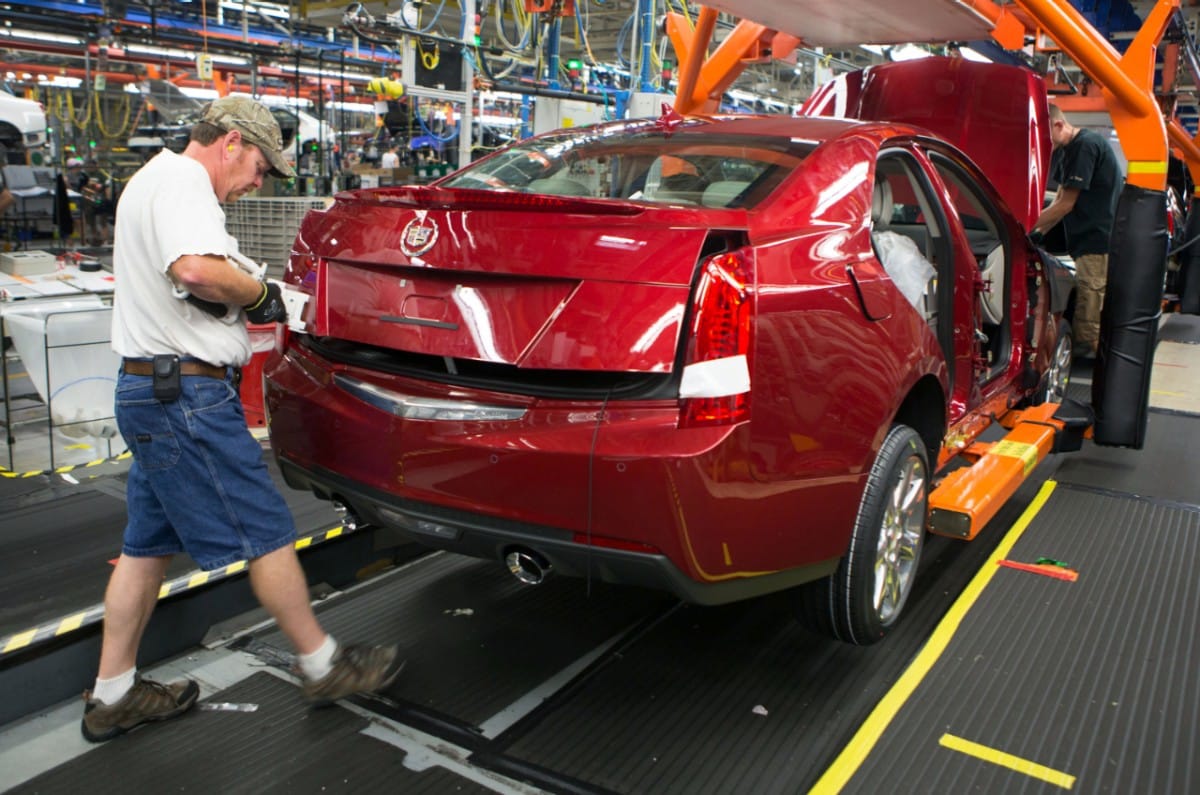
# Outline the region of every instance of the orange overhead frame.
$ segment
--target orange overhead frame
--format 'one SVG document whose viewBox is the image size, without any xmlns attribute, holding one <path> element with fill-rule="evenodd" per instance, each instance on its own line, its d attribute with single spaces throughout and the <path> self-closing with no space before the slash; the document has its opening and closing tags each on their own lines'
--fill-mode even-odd
<svg viewBox="0 0 1200 795">
<path fill-rule="evenodd" d="M 679 114 L 710 113 L 718 109 L 721 97 L 749 63 L 768 61 L 774 55 L 783 56 L 795 49 L 801 41 L 797 37 L 775 31 L 755 23 L 741 21 L 710 56 L 708 52 L 717 17 L 717 11 L 709 7 L 701 7 L 694 30 L 689 30 L 686 18 L 675 12 L 667 13 L 666 27 L 680 64 L 675 109 Z"/>
<path fill-rule="evenodd" d="M 1015 0 L 1058 44 L 1069 57 L 1101 88 L 1128 163 L 1128 182 L 1147 189 L 1166 190 L 1168 154 L 1166 124 L 1154 94 L 1155 67 L 1157 47 L 1179 6 L 1179 0 L 1159 0 L 1147 16 L 1144 24 L 1123 56 L 1089 24 L 1081 14 L 1064 0 Z"/>
<path fill-rule="evenodd" d="M 992 36 L 1004 47 L 1015 50 L 1023 46 L 1026 29 L 1025 18 L 1049 35 L 1100 88 L 1129 164 L 1128 182 L 1147 189 L 1165 190 L 1167 177 L 1168 139 L 1183 155 L 1196 182 L 1200 186 L 1200 136 L 1192 138 L 1175 120 L 1167 121 L 1155 97 L 1155 68 L 1158 46 L 1180 8 L 1180 0 L 1156 0 L 1143 25 L 1123 56 L 1066 0 L 1014 0 L 1003 7 L 990 0 L 947 0 L 947 5 L 965 6 L 993 24 Z M 718 106 L 722 95 L 748 63 L 789 54 L 802 40 L 749 21 L 742 20 L 714 52 L 708 55 L 717 16 L 715 9 L 702 6 L 695 29 L 689 29 L 685 17 L 672 13 L 667 16 L 667 31 L 680 63 L 680 81 L 675 108 L 681 114 L 713 112 Z"/>
</svg>

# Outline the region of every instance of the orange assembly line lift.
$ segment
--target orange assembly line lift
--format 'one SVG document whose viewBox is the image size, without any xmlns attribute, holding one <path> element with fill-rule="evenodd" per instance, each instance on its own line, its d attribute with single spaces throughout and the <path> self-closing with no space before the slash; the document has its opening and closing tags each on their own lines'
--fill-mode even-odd
<svg viewBox="0 0 1200 795">
<path fill-rule="evenodd" d="M 1149 9 L 1142 27 L 1122 56 L 1067 0 L 1013 0 L 1003 5 L 991 0 L 908 0 L 904 3 L 882 4 L 869 0 L 713 0 L 699 11 L 694 27 L 682 14 L 668 13 L 665 25 L 680 64 L 675 109 L 681 115 L 716 112 L 722 95 L 748 64 L 785 57 L 800 45 L 819 47 L 981 40 L 990 37 L 1009 50 L 1023 49 L 1028 37 L 1049 37 L 1099 87 L 1128 162 L 1127 186 L 1165 194 L 1171 145 L 1182 155 L 1196 185 L 1200 185 L 1200 136 L 1193 138 L 1175 119 L 1163 117 L 1174 112 L 1170 103 L 1159 103 L 1155 82 L 1160 43 L 1173 26 L 1185 31 L 1179 0 L 1159 0 Z M 1042 459 L 1058 449 L 1061 434 L 1078 432 L 1078 421 L 1057 419 L 1055 403 L 1021 411 L 1000 407 L 998 422 L 1010 431 L 1002 441 L 990 444 L 973 440 L 965 449 L 942 449 L 939 463 L 959 455 L 972 466 L 952 471 L 930 495 L 932 531 L 969 540 L 991 519 Z M 1200 83 L 1196 54 L 1171 42 L 1164 47 L 1163 81 L 1174 81 L 1182 61 Z M 727 37 L 709 53 L 719 9 L 743 18 Z M 1098 420 L 1097 442 L 1141 448 L 1141 433 L 1104 433 Z M 1138 371 L 1119 373 L 1124 378 L 1141 376 L 1149 370 L 1153 346 Z M 1143 432 L 1148 395 L 1148 377 L 1141 399 L 1141 428 Z M 989 417 L 967 423 L 979 432 L 992 423 Z M 1174 87 L 1163 85 L 1162 94 L 1169 95 Z M 1099 406 L 1107 393 L 1101 385 Z"/>
</svg>

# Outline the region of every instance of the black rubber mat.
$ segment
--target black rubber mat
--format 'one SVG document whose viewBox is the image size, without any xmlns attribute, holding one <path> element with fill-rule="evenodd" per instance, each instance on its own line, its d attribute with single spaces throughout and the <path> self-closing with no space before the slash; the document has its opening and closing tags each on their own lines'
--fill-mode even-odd
<svg viewBox="0 0 1200 795">
<path fill-rule="evenodd" d="M 49 486 L 52 482 L 50 477 L 45 475 L 27 477 L 0 477 L 0 501 L 8 502 L 26 495 L 32 494 Z"/>
<path fill-rule="evenodd" d="M 425 559 L 351 598 L 317 608 L 322 625 L 342 642 L 400 643 L 409 661 L 402 676 L 385 694 L 474 728 L 618 633 L 674 603 L 662 594 L 592 583 L 590 597 L 585 580 L 552 577 L 537 587 L 522 586 L 501 564 L 442 553 Z M 277 649 L 291 651 L 281 633 L 273 629 L 259 639 Z"/>
<path fill-rule="evenodd" d="M 178 792 L 236 793 L 377 793 L 388 792 L 439 795 L 446 793 L 486 793 L 492 790 L 438 766 L 417 772 L 404 767 L 404 751 L 361 733 L 369 721 L 337 706 L 314 711 L 304 702 L 295 686 L 262 672 L 207 699 L 214 703 L 257 704 L 257 712 L 193 711 L 172 722 L 144 726 L 127 735 L 111 741 L 12 790 L 18 793 L 114 795 Z"/>
<path fill-rule="evenodd" d="M 0 635 L 26 630 L 44 621 L 58 618 L 100 602 L 111 568 L 107 561 L 119 554 L 126 513 L 124 501 L 79 485 L 47 486 L 18 500 L 6 499 L 0 506 Z"/>
<path fill-rule="evenodd" d="M 1200 316 L 1175 313 L 1168 316 L 1159 329 L 1158 338 L 1159 342 L 1166 341 L 1193 344 L 1200 344 Z"/>
<path fill-rule="evenodd" d="M 1063 788 L 939 744 L 949 734 L 1074 777 L 1074 792 L 1185 793 L 1200 791 L 1200 720 L 1200 635 L 1197 631 L 1200 591 L 1194 563 L 1200 558 L 1200 512 L 1124 497 L 1110 497 L 1059 486 L 1007 557 L 1029 563 L 1044 555 L 1068 563 L 1080 575 L 1075 583 L 1006 568 L 997 571 L 939 659 L 896 716 L 843 792 L 870 793 L 1063 792 Z"/>
<path fill-rule="evenodd" d="M 1196 438 L 1200 431 L 1200 417 L 1150 410 L 1145 448 L 1140 451 L 1121 448 L 1101 447 L 1086 441 L 1082 450 L 1063 457 L 1054 478 L 1061 482 L 1117 492 L 1172 501 L 1189 505 L 1200 505 L 1200 470 L 1197 466 Z"/>
<path fill-rule="evenodd" d="M 124 498 L 126 471 L 69 483 L 57 477 L 40 476 L 20 479 L 0 478 L 0 636 L 21 632 L 85 609 L 101 601 L 112 568 L 109 562 L 119 556 L 126 517 Z M 341 524 L 329 501 L 319 500 L 310 493 L 293 490 L 284 485 L 272 455 L 265 451 L 268 468 L 282 492 L 302 536 Z M 172 560 L 167 575 L 169 580 L 195 570 L 195 564 L 185 553 Z"/>
<path fill-rule="evenodd" d="M 1036 483 L 1023 487 L 978 538 L 970 543 L 930 536 L 923 554 L 921 571 L 900 624 L 882 643 L 869 647 L 855 647 L 806 632 L 795 620 L 789 593 L 713 608 L 688 606 L 670 615 L 570 692 L 500 738 L 497 748 L 506 755 L 489 761 L 502 772 L 520 771 L 519 763 L 560 772 L 607 791 L 623 793 L 796 793 L 805 791 L 829 764 L 923 643 L 946 610 L 1032 496 Z"/>
</svg>

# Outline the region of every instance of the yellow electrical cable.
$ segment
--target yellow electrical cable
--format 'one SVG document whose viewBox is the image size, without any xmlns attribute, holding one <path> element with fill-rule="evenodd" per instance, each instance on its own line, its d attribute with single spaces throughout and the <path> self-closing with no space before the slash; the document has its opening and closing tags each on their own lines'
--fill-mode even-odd
<svg viewBox="0 0 1200 795">
<path fill-rule="evenodd" d="M 100 106 L 100 92 L 94 92 L 93 97 L 96 117 L 95 119 L 97 127 L 102 136 L 107 139 L 117 138 L 124 135 L 127 129 L 130 119 L 130 102 L 128 94 L 123 95 L 124 113 L 120 129 L 115 132 L 110 131 L 107 127 L 104 120 L 102 108 Z"/>
<path fill-rule="evenodd" d="M 422 45 L 419 38 L 417 41 L 417 49 L 421 56 L 423 64 L 426 69 L 432 70 L 436 68 L 440 60 L 440 51 L 437 41 L 433 42 L 433 48 L 432 53 L 426 51 Z"/>
</svg>

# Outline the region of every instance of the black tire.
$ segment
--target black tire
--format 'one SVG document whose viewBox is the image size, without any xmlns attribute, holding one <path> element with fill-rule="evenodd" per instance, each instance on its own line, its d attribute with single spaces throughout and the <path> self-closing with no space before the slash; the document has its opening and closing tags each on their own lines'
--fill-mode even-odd
<svg viewBox="0 0 1200 795">
<path fill-rule="evenodd" d="M 1044 374 L 1038 391 L 1031 401 L 1032 405 L 1039 405 L 1049 402 L 1062 403 L 1065 399 L 1073 361 L 1073 336 L 1070 324 L 1065 318 L 1060 320 L 1056 344 L 1050 366 Z"/>
<path fill-rule="evenodd" d="M 929 476 L 928 451 L 921 437 L 910 427 L 897 424 L 890 429 L 870 471 L 847 552 L 833 575 L 799 588 L 798 615 L 803 624 L 816 631 L 855 645 L 870 645 L 882 639 L 896 623 L 913 586 L 923 544 L 928 508 Z"/>
</svg>

